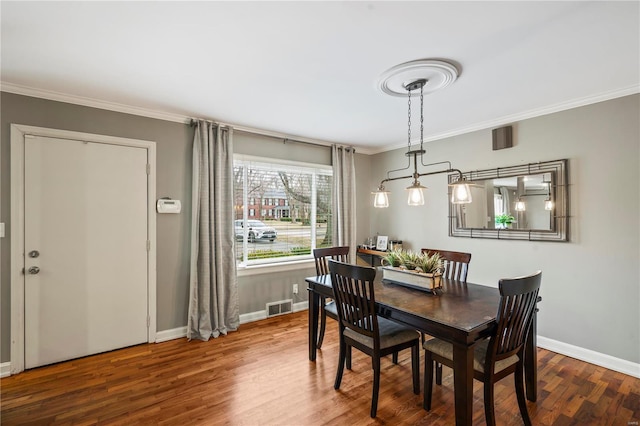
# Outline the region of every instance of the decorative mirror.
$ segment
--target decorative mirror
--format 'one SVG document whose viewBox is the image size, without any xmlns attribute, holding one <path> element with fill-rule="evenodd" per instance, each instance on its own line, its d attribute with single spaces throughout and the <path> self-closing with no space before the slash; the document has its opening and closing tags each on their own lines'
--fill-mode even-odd
<svg viewBox="0 0 640 426">
<path fill-rule="evenodd" d="M 568 220 L 569 216 L 567 166 L 567 159 L 500 168 L 467 172 L 462 174 L 470 186 L 473 202 L 469 204 L 457 204 L 449 203 L 449 236 L 459 237 L 547 241 L 568 241 Z M 458 179 L 458 174 L 453 174 L 448 176 L 451 184 Z"/>
</svg>

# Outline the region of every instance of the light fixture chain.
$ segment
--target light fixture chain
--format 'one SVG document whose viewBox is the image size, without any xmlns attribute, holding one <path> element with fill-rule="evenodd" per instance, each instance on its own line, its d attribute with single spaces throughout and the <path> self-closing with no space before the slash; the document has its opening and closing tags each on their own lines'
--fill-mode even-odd
<svg viewBox="0 0 640 426">
<path fill-rule="evenodd" d="M 411 147 L 411 89 L 407 90 L 408 96 L 408 151 L 410 151 Z"/>
<path fill-rule="evenodd" d="M 421 89 L 420 98 L 420 109 L 421 107 L 420 114 L 420 120 L 421 118 L 420 127 L 420 149 L 423 150 L 423 135 L 424 129 L 423 122 L 424 124 L 423 103 L 423 92 L 424 84 L 419 85 Z"/>
</svg>

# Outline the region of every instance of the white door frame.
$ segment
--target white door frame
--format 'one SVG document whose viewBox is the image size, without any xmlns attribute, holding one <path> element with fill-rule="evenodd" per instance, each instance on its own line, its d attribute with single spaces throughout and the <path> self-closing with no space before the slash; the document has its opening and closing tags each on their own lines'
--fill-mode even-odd
<svg viewBox="0 0 640 426">
<path fill-rule="evenodd" d="M 24 336 L 25 330 L 24 305 L 24 272 L 25 260 L 24 185 L 25 139 L 28 135 L 93 142 L 142 148 L 147 150 L 148 165 L 147 202 L 147 232 L 149 244 L 147 268 L 148 278 L 148 342 L 155 342 L 156 336 L 156 220 L 155 209 L 156 187 L 156 142 L 45 128 L 15 124 L 11 124 L 11 272 L 11 364 L 10 373 L 15 374 L 24 370 L 25 360 Z"/>
</svg>

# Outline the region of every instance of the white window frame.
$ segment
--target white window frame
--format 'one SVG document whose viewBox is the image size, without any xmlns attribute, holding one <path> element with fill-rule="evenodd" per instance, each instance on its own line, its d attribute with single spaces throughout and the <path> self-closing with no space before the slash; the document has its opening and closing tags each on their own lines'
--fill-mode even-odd
<svg viewBox="0 0 640 426">
<path fill-rule="evenodd" d="M 291 170 L 299 169 L 301 173 L 312 173 L 314 176 L 311 193 L 312 204 L 311 205 L 311 251 L 316 247 L 316 189 L 317 179 L 314 178 L 318 174 L 333 174 L 333 170 L 332 166 L 313 163 L 296 162 L 288 160 L 269 158 L 240 154 L 234 154 L 234 168 L 240 162 L 248 162 L 269 165 L 276 165 L 285 167 Z M 243 244 L 243 261 L 237 263 L 238 275 L 250 275 L 251 271 L 260 272 L 265 268 L 269 268 L 273 267 L 279 270 L 283 270 L 307 268 L 313 263 L 313 255 L 291 256 L 284 258 L 275 258 L 245 261 L 248 257 L 248 246 L 244 244 L 244 240 L 238 240 L 235 244 Z M 243 191 L 243 216 L 248 218 L 248 199 L 246 186 Z M 242 181 L 247 184 L 246 166 L 243 170 L 245 174 Z M 264 206 L 265 199 L 262 199 L 262 205 Z M 265 210 L 261 216 L 265 216 Z"/>
</svg>

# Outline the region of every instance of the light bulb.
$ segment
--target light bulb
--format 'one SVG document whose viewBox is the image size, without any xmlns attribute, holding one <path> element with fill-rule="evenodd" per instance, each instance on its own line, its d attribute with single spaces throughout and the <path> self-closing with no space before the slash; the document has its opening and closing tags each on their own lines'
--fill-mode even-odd
<svg viewBox="0 0 640 426">
<path fill-rule="evenodd" d="M 408 197 L 408 206 L 417 206 L 424 205 L 425 200 L 424 199 L 424 195 L 421 186 L 415 186 L 407 188 L 409 192 Z"/>
<path fill-rule="evenodd" d="M 374 199 L 374 207 L 377 208 L 385 208 L 389 207 L 389 203 L 388 199 L 387 192 L 383 190 L 376 192 L 373 193 L 375 194 Z"/>
<path fill-rule="evenodd" d="M 470 203 L 472 200 L 471 193 L 467 184 L 462 181 L 458 181 L 458 182 L 452 185 L 453 186 L 451 200 L 452 204 L 463 204 Z"/>
</svg>

